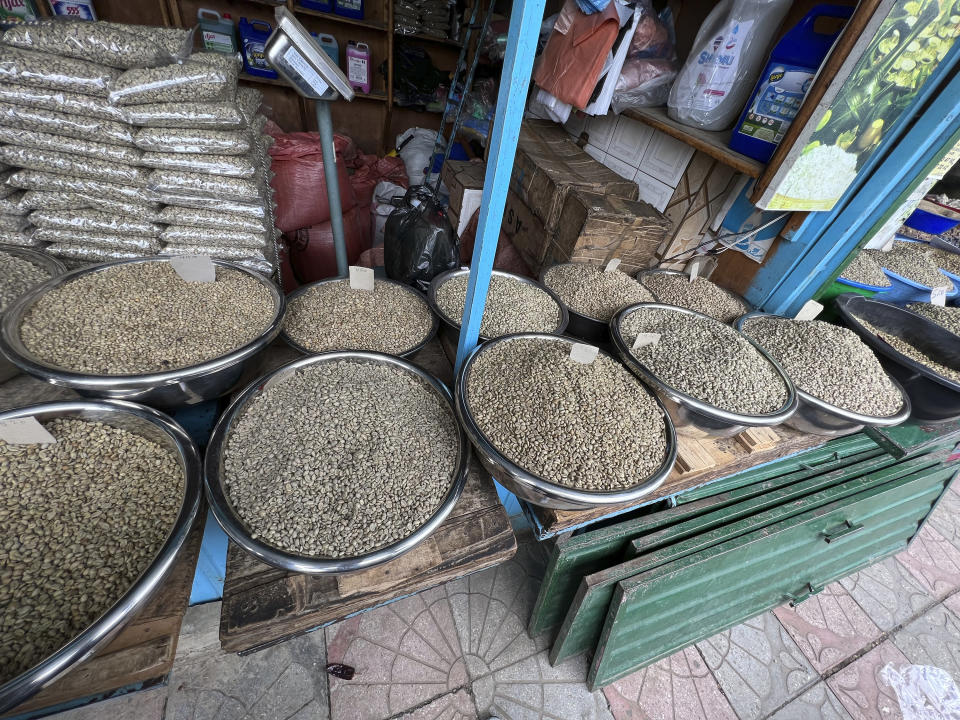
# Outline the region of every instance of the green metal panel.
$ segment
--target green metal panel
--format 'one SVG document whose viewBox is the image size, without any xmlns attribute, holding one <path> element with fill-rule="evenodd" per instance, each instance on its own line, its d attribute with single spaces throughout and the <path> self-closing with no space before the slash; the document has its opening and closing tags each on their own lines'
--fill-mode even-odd
<svg viewBox="0 0 960 720">
<path fill-rule="evenodd" d="M 795 597 L 801 598 L 819 590 L 826 584 L 904 547 L 930 510 L 954 468 L 937 466 L 786 520 L 656 568 L 619 583 L 615 591 L 588 678 L 590 689 L 601 687 L 640 668 Z"/>
<path fill-rule="evenodd" d="M 551 648 L 550 663 L 555 664 L 575 655 L 593 650 L 599 638 L 606 613 L 618 582 L 693 553 L 874 487 L 936 466 L 937 460 L 928 456 L 897 464 L 886 454 L 848 467 L 812 478 L 688 520 L 680 524 L 633 539 L 630 544 L 631 554 L 639 557 L 586 576 L 581 583 Z"/>
<path fill-rule="evenodd" d="M 643 534 L 668 527 L 682 521 L 770 491 L 797 482 L 886 454 L 877 445 L 859 435 L 830 442 L 834 450 L 817 449 L 801 456 L 802 464 L 795 459 L 770 465 L 765 477 L 754 478 L 753 483 L 658 512 L 652 511 L 645 515 L 574 535 L 559 538 L 553 546 L 528 627 L 529 634 L 534 637 L 556 628 L 563 621 L 582 577 L 606 568 L 623 558 L 630 540 Z M 778 466 L 783 470 L 779 474 L 773 471 Z M 859 452 L 853 455 L 850 451 L 858 448 Z"/>
<path fill-rule="evenodd" d="M 868 428 L 865 432 L 883 448 L 897 458 L 913 456 L 923 452 L 930 452 L 944 448 L 952 449 L 960 440 L 960 421 L 953 421 L 937 424 L 921 424 L 911 421 L 889 428 Z"/>
</svg>

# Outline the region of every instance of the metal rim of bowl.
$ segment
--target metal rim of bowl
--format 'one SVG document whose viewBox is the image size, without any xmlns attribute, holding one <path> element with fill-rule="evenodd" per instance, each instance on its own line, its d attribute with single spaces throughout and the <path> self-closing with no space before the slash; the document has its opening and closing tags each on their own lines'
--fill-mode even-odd
<svg viewBox="0 0 960 720">
<path fill-rule="evenodd" d="M 900 394 L 902 402 L 901 408 L 894 414 L 889 416 L 872 416 L 845 409 L 832 404 L 805 391 L 795 384 L 794 385 L 797 394 L 801 400 L 819 410 L 858 424 L 878 427 L 895 426 L 907 420 L 911 412 L 911 406 L 908 396 L 899 382 L 887 373 L 883 371 Z M 749 335 L 743 326 L 751 319 L 762 317 L 783 317 L 760 311 L 754 311 L 743 315 L 735 321 L 734 328 L 763 347 L 762 343 Z"/>
<path fill-rule="evenodd" d="M 913 371 L 953 392 L 960 392 L 960 383 L 940 375 L 931 369 L 902 354 L 863 325 L 860 320 L 848 306 L 858 298 L 862 301 L 875 303 L 888 307 L 892 307 L 907 313 L 921 323 L 926 323 L 956 337 L 960 338 L 947 329 L 920 315 L 897 305 L 870 298 L 854 293 L 845 293 L 835 298 L 835 306 L 840 312 L 845 323 L 859 335 L 865 339 L 869 338 L 875 342 L 874 349 L 900 365 Z"/>
<path fill-rule="evenodd" d="M 545 268 L 541 272 L 539 278 L 540 285 L 544 288 L 551 291 L 563 308 L 567 310 L 569 316 L 576 317 L 606 327 L 609 321 L 596 318 L 579 312 L 574 310 L 553 291 L 547 284 L 545 279 L 547 274 L 552 268 L 557 267 L 570 265 L 577 266 L 587 266 L 600 268 L 603 266 L 594 265 L 587 263 L 565 262 L 555 264 Z M 636 281 L 634 277 L 624 274 L 628 277 Z M 649 293 L 650 291 L 643 287 Z"/>
<path fill-rule="evenodd" d="M 678 450 L 676 430 L 668 412 L 659 397 L 639 378 L 633 377 L 657 405 L 664 422 L 667 448 L 663 462 L 654 473 L 635 486 L 621 490 L 599 492 L 576 489 L 549 481 L 518 466 L 497 450 L 477 424 L 467 400 L 467 383 L 471 368 L 479 355 L 500 343 L 523 339 L 559 341 L 569 345 L 580 344 L 577 340 L 568 337 L 542 333 L 516 333 L 495 338 L 474 348 L 466 358 L 455 380 L 457 415 L 471 442 L 481 448 L 480 454 L 495 458 L 500 465 L 511 477 L 514 482 L 532 488 L 541 494 L 586 507 L 593 506 L 621 504 L 639 499 L 657 489 L 666 479 L 674 467 Z M 618 362 L 610 353 L 598 348 L 600 354 Z"/>
<path fill-rule="evenodd" d="M 794 413 L 799 405 L 799 397 L 792 381 L 779 364 L 757 343 L 751 338 L 719 320 L 689 309 L 661 303 L 637 303 L 621 309 L 610 321 L 610 332 L 614 345 L 627 367 L 651 384 L 660 389 L 677 402 L 696 412 L 715 420 L 735 425 L 743 425 L 753 427 L 778 425 L 789 419 Z M 659 309 L 686 314 L 705 319 L 730 329 L 743 337 L 772 365 L 787 387 L 788 396 L 785 404 L 775 412 L 756 415 L 747 415 L 723 409 L 709 404 L 675 388 L 660 378 L 651 370 L 637 360 L 630 351 L 630 347 L 623 338 L 620 331 L 620 326 L 624 318 L 638 309 Z"/>
<path fill-rule="evenodd" d="M 66 266 L 58 259 L 37 250 L 33 248 L 21 246 L 4 244 L 0 243 L 0 252 L 21 257 L 40 267 L 49 272 L 52 278 L 65 274 L 67 270 Z"/>
<path fill-rule="evenodd" d="M 643 283 L 643 278 L 658 274 L 665 274 L 682 276 L 689 278 L 686 272 L 676 270 L 668 269 L 653 268 L 639 272 L 635 278 L 658 302 L 662 302 L 656 295 L 654 291 Z M 747 300 L 740 295 L 718 285 L 715 283 L 711 283 L 716 287 L 739 302 L 748 312 L 752 311 L 753 307 Z M 732 324 L 732 320 L 727 324 Z"/>
<path fill-rule="evenodd" d="M 459 268 L 452 270 L 446 271 L 435 277 L 430 283 L 427 294 L 427 300 L 435 315 L 452 331 L 459 333 L 461 324 L 448 316 L 440 307 L 436 299 L 436 294 L 440 286 L 452 277 L 463 275 L 469 275 L 469 268 Z M 560 335 L 566 330 L 569 320 L 568 308 L 552 290 L 533 280 L 516 274 L 498 270 L 493 270 L 490 275 L 508 278 L 531 286 L 545 292 L 558 306 L 560 313 L 560 320 L 557 326 L 550 334 Z M 480 335 L 477 342 L 486 342 L 490 340 L 488 336 Z"/>
<path fill-rule="evenodd" d="M 431 304 L 425 300 L 422 294 L 414 288 L 399 282 L 385 278 L 376 278 L 374 282 L 391 284 L 408 291 L 424 303 L 431 316 L 431 327 L 424 339 L 405 351 L 398 353 L 387 353 L 403 358 L 410 357 L 427 345 L 435 336 L 439 326 L 439 321 L 431 308 Z M 311 350 L 292 339 L 286 331 L 285 326 L 281 325 L 279 336 L 288 346 L 306 355 L 314 355 L 329 352 L 349 351 L 366 352 L 369 350 L 345 348 L 340 350 L 320 351 Z M 348 282 L 346 278 L 336 277 L 338 278 L 330 278 L 303 285 L 286 295 L 286 302 L 289 313 L 294 300 L 315 287 L 326 284 L 343 281 Z M 370 350 L 369 352 L 378 352 Z"/>
<path fill-rule="evenodd" d="M 445 498 L 430 518 L 416 530 L 405 538 L 362 555 L 346 558 L 325 558 L 301 555 L 278 548 L 252 537 L 246 525 L 236 513 L 224 489 L 224 479 L 221 468 L 227 442 L 234 425 L 251 401 L 264 390 L 306 367 L 317 364 L 342 360 L 375 362 L 394 366 L 413 374 L 423 381 L 447 403 L 455 423 L 456 417 L 452 395 L 443 383 L 429 373 L 406 360 L 388 354 L 362 351 L 337 351 L 301 358 L 278 368 L 252 382 L 233 400 L 218 420 L 208 444 L 204 461 L 204 483 L 207 500 L 217 521 L 231 539 L 251 555 L 272 566 L 294 572 L 312 574 L 342 573 L 368 568 L 393 559 L 412 549 L 432 534 L 445 520 L 461 496 L 469 470 L 470 446 L 462 427 L 457 425 L 459 447 L 453 480 Z"/>
<path fill-rule="evenodd" d="M 27 311 L 45 293 L 88 274 L 106 271 L 116 267 L 153 262 L 169 263 L 173 258 L 155 256 L 116 261 L 78 269 L 42 283 L 18 299 L 4 315 L 0 332 L 0 352 L 24 372 L 62 386 L 97 391 L 112 389 L 134 389 L 179 384 L 189 379 L 210 374 L 226 368 L 255 354 L 272 342 L 280 330 L 285 312 L 285 298 L 276 285 L 258 273 L 227 261 L 212 259 L 214 265 L 239 272 L 255 279 L 269 291 L 274 301 L 274 318 L 254 339 L 224 355 L 191 366 L 160 372 L 131 375 L 100 375 L 76 371 L 50 365 L 31 354 L 20 340 L 19 330 Z"/>
<path fill-rule="evenodd" d="M 114 635 L 147 601 L 171 569 L 190 532 L 199 510 L 201 494 L 201 463 L 195 444 L 182 428 L 168 416 L 149 407 L 118 400 L 76 400 L 39 404 L 0 413 L 0 421 L 30 416 L 43 420 L 59 417 L 84 417 L 84 413 L 94 413 L 91 418 L 110 424 L 103 416 L 132 415 L 155 426 L 171 440 L 184 475 L 183 501 L 176 519 L 154 559 L 129 588 L 112 606 L 78 635 L 38 664 L 0 686 L 0 712 L 7 712 L 27 700 L 110 640 Z"/>
</svg>

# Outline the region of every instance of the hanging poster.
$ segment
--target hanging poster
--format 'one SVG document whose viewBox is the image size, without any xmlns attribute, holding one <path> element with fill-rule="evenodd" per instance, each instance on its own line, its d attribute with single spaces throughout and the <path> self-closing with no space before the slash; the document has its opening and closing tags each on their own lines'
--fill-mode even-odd
<svg viewBox="0 0 960 720">
<path fill-rule="evenodd" d="M 891 3 L 881 3 L 878 15 L 887 9 L 881 20 L 868 25 L 864 34 L 865 49 L 858 55 L 856 46 L 849 56 L 854 65 L 846 72 L 851 63 L 845 62 L 794 145 L 794 149 L 781 165 L 757 204 L 767 210 L 823 211 L 832 209 L 878 146 L 883 137 L 913 100 L 923 84 L 951 48 L 960 31 L 960 0 L 896 0 Z"/>
</svg>

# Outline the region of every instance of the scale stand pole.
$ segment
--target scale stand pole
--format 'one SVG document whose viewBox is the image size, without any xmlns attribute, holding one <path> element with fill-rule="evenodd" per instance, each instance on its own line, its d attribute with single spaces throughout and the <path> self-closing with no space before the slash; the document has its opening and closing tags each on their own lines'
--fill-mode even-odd
<svg viewBox="0 0 960 720">
<path fill-rule="evenodd" d="M 336 258 L 338 277 L 346 277 L 348 273 L 348 261 L 345 243 L 345 238 L 335 148 L 333 136 L 333 127 L 329 101 L 317 100 L 315 104 L 316 116 L 321 143 L 324 173 L 330 214 L 330 221 Z"/>
</svg>

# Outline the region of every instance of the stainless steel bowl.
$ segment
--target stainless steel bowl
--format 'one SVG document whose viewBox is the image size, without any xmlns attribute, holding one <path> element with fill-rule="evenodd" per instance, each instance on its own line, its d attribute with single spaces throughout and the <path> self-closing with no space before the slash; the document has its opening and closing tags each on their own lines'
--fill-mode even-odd
<svg viewBox="0 0 960 720">
<path fill-rule="evenodd" d="M 431 312 L 432 318 L 431 329 L 423 340 L 401 353 L 396 353 L 398 357 L 410 357 L 420 350 L 433 339 L 437 331 L 439 323 L 435 314 Z M 287 308 L 291 307 L 294 300 L 314 287 L 330 283 L 343 281 L 345 278 L 330 278 L 303 285 L 286 296 Z M 423 295 L 411 286 L 384 278 L 377 278 L 376 283 L 388 283 L 399 287 L 409 292 L 425 303 L 429 311 L 432 305 L 424 301 Z M 281 328 L 280 335 L 281 339 L 294 349 L 307 355 L 318 354 L 293 340 L 287 333 L 285 329 Z M 344 348 L 344 350 L 351 350 L 351 348 Z"/>
<path fill-rule="evenodd" d="M 667 448 L 663 463 L 651 476 L 639 479 L 637 484 L 627 489 L 605 492 L 582 490 L 558 484 L 536 475 L 513 463 L 496 448 L 477 425 L 467 398 L 467 386 L 472 366 L 479 355 L 497 344 L 518 339 L 534 339 L 565 342 L 568 346 L 577 343 L 575 339 L 542 333 L 520 333 L 496 338 L 476 347 L 467 357 L 456 379 L 455 390 L 457 415 L 472 443 L 482 464 L 495 479 L 520 498 L 538 506 L 567 510 L 580 510 L 599 506 L 623 504 L 636 501 L 658 488 L 672 471 L 677 455 L 677 442 L 675 429 L 670 417 L 660 400 L 645 384 L 640 383 L 657 403 L 663 413 Z M 613 359 L 611 355 L 601 349 L 600 353 Z"/>
<path fill-rule="evenodd" d="M 661 274 L 677 275 L 689 279 L 687 273 L 681 271 L 657 268 L 639 272 L 636 277 L 637 281 L 644 285 L 645 288 L 659 301 L 655 292 L 643 283 L 643 279 L 652 275 Z M 747 312 L 751 311 L 753 307 L 747 300 L 738 294 L 721 287 L 717 286 L 722 291 L 736 300 L 741 303 Z"/>
<path fill-rule="evenodd" d="M 427 298 L 431 308 L 436 316 L 440 318 L 446 332 L 448 332 L 454 341 L 458 340 L 461 326 L 459 321 L 446 315 L 436 302 L 436 293 L 440 286 L 449 279 L 458 276 L 469 275 L 470 271 L 467 267 L 444 272 L 433 279 L 428 289 Z M 491 275 L 513 279 L 546 292 L 557 305 L 560 312 L 560 321 L 551 334 L 561 335 L 566 329 L 569 321 L 568 309 L 554 292 L 542 284 L 522 276 L 498 270 L 493 270 Z M 481 335 L 478 342 L 485 342 L 492 338 Z"/>
<path fill-rule="evenodd" d="M 341 351 L 309 356 L 287 364 L 260 378 L 248 386 L 238 395 L 219 419 L 208 444 L 204 462 L 204 477 L 206 496 L 216 519 L 233 541 L 249 553 L 267 564 L 293 572 L 312 574 L 344 573 L 371 567 L 391 560 L 412 549 L 427 538 L 442 524 L 457 502 L 465 485 L 470 457 L 470 448 L 462 428 L 458 428 L 459 446 L 453 483 L 444 500 L 428 521 L 407 537 L 392 544 L 360 556 L 345 558 L 323 558 L 301 555 L 277 548 L 253 537 L 251 532 L 236 512 L 226 494 L 223 465 L 225 449 L 234 425 L 250 402 L 268 388 L 279 383 L 304 368 L 318 364 L 344 360 L 379 363 L 399 368 L 421 379 L 454 411 L 450 392 L 438 379 L 408 361 L 387 354 L 355 351 Z"/>
<path fill-rule="evenodd" d="M 579 265 L 583 263 L 558 263 L 542 270 L 539 277 L 540 285 L 551 292 L 555 298 L 568 313 L 568 322 L 566 328 L 567 333 L 596 344 L 604 344 L 609 342 L 609 323 L 573 310 L 553 291 L 549 287 L 544 278 L 551 268 L 560 265 Z"/>
<path fill-rule="evenodd" d="M 167 416 L 153 409 L 125 402 L 81 400 L 41 404 L 0 413 L 0 421 L 31 416 L 42 422 L 56 418 L 70 417 L 96 421 L 139 434 L 173 451 L 176 455 L 184 475 L 184 493 L 180 511 L 165 541 L 152 562 L 128 590 L 111 608 L 80 634 L 40 663 L 0 687 L 0 714 L 11 710 L 31 697 L 109 642 L 152 596 L 171 569 L 186 540 L 199 508 L 201 490 L 200 461 L 196 447 L 181 427 Z"/>
<path fill-rule="evenodd" d="M 280 333 L 286 301 L 278 288 L 264 276 L 226 261 L 214 260 L 213 264 L 246 274 L 267 288 L 275 302 L 273 319 L 257 338 L 225 355 L 196 365 L 162 372 L 133 375 L 93 375 L 51 365 L 30 353 L 20 339 L 20 326 L 29 308 L 45 293 L 87 274 L 104 271 L 120 265 L 147 263 L 168 263 L 172 258 L 151 257 L 119 261 L 79 269 L 43 283 L 17 301 L 4 316 L 0 333 L 0 351 L 22 371 L 55 385 L 71 388 L 84 396 L 132 401 L 167 408 L 193 404 L 223 396 L 233 390 L 241 380 L 245 371 L 256 362 L 261 352 Z"/>
<path fill-rule="evenodd" d="M 737 434 L 747 427 L 772 426 L 783 423 L 795 413 L 799 403 L 798 397 L 792 382 L 779 365 L 766 351 L 749 337 L 743 335 L 774 367 L 787 386 L 788 396 L 784 405 L 775 412 L 757 415 L 742 414 L 719 408 L 674 388 L 637 360 L 630 351 L 630 347 L 621 335 L 620 326 L 623 319 L 638 309 L 653 308 L 691 315 L 719 323 L 720 321 L 689 309 L 658 303 L 638 303 L 622 309 L 610 320 L 610 332 L 615 346 L 623 362 L 636 374 L 652 386 L 669 411 L 679 434 L 691 437 L 729 437 Z"/>
<path fill-rule="evenodd" d="M 865 426 L 878 427 L 894 426 L 903 422 L 909 417 L 911 410 L 910 401 L 902 387 L 896 380 L 888 375 L 889 379 L 896 387 L 902 397 L 902 405 L 895 414 L 884 417 L 866 415 L 835 406 L 795 386 L 799 404 L 796 413 L 783 423 L 788 426 L 806 433 L 828 436 L 844 435 L 858 431 Z M 733 326 L 752 340 L 743 326 L 751 319 L 761 317 L 777 317 L 768 313 L 757 311 L 740 316 Z M 757 344 L 763 345 L 756 339 Z"/>
</svg>

